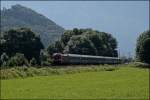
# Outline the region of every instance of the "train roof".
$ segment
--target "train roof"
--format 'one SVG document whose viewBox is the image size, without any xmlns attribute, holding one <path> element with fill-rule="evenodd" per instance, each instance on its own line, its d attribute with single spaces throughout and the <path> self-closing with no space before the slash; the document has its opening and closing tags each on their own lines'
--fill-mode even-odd
<svg viewBox="0 0 150 100">
<path fill-rule="evenodd" d="M 62 54 L 62 56 L 66 56 L 75 57 L 82 57 L 95 58 L 100 58 L 113 59 L 121 59 L 117 57 L 112 57 L 100 56 L 87 55 L 83 55 L 75 54 Z"/>
</svg>

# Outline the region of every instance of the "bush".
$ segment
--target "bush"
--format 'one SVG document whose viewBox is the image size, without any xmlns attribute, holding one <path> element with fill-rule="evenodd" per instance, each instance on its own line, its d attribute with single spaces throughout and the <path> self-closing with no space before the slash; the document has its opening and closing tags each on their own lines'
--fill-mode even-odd
<svg viewBox="0 0 150 100">
<path fill-rule="evenodd" d="M 7 62 L 9 58 L 6 53 L 3 53 L 0 58 L 0 65 L 3 66 L 7 66 Z"/>
<path fill-rule="evenodd" d="M 50 60 L 46 61 L 42 61 L 41 64 L 43 66 L 50 66 L 52 63 L 52 61 Z"/>
<path fill-rule="evenodd" d="M 134 59 L 130 57 L 122 56 L 121 58 L 120 56 L 121 62 L 122 63 L 130 63 L 134 61 Z"/>
<path fill-rule="evenodd" d="M 150 65 L 145 63 L 137 62 L 136 63 L 135 61 L 134 66 L 142 68 L 150 68 Z"/>
<path fill-rule="evenodd" d="M 30 66 L 36 66 L 37 64 L 37 62 L 35 58 L 32 58 L 30 61 Z"/>
<path fill-rule="evenodd" d="M 9 60 L 7 65 L 10 66 L 28 66 L 29 65 L 28 61 L 25 57 L 24 54 L 19 53 L 15 53 L 17 54 L 9 59 L 11 60 Z"/>
<path fill-rule="evenodd" d="M 47 51 L 41 51 L 40 58 L 41 62 L 41 66 L 50 66 L 52 62 L 51 58 L 50 57 L 50 56 Z"/>
</svg>

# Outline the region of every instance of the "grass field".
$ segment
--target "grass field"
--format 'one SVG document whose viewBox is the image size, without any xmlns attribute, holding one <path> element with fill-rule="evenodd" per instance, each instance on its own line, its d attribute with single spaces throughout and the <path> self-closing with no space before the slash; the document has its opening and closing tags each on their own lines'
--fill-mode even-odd
<svg viewBox="0 0 150 100">
<path fill-rule="evenodd" d="M 1 99 L 38 99 L 89 99 L 136 99 L 141 100 L 145 99 L 149 100 L 149 69 L 140 68 L 128 67 L 122 67 L 118 69 L 111 71 L 93 71 L 70 74 L 55 75 L 47 76 L 40 76 L 32 77 L 21 79 L 17 79 L 1 80 Z"/>
</svg>

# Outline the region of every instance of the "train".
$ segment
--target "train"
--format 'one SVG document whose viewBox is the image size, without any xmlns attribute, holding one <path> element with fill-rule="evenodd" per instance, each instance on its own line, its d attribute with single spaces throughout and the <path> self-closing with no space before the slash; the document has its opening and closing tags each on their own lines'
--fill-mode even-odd
<svg viewBox="0 0 150 100">
<path fill-rule="evenodd" d="M 100 56 L 86 55 L 72 54 L 66 54 L 58 53 L 54 53 L 52 57 L 53 59 L 53 63 L 56 64 L 119 64 L 121 63 L 121 59 L 117 57 L 110 57 Z"/>
</svg>

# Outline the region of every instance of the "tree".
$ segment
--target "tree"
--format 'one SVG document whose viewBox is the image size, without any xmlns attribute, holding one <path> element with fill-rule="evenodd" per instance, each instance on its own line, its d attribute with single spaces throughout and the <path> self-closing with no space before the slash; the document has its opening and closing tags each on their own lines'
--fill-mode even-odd
<svg viewBox="0 0 150 100">
<path fill-rule="evenodd" d="M 4 46 L 5 40 L 3 38 L 3 33 L 0 33 L 0 49 L 1 47 L 0 52 L 0 57 L 4 51 Z"/>
<path fill-rule="evenodd" d="M 61 41 L 65 44 L 63 45 L 67 45 L 67 44 L 70 39 L 74 34 L 72 30 L 67 30 L 67 32 L 66 30 L 62 36 L 61 37 Z"/>
<path fill-rule="evenodd" d="M 142 62 L 149 63 L 150 65 L 150 30 L 143 32 L 139 37 L 137 41 L 136 52 L 136 56 L 137 60 Z"/>
<path fill-rule="evenodd" d="M 54 53 L 63 52 L 64 48 L 64 45 L 62 41 L 56 41 L 55 44 L 50 44 L 48 48 L 47 49 L 47 50 L 51 57 L 53 54 Z"/>
<path fill-rule="evenodd" d="M 100 36 L 102 39 L 103 44 L 102 42 L 104 50 L 104 51 L 103 55 L 106 56 L 117 57 L 118 55 L 118 53 L 116 49 L 117 47 L 117 41 L 116 40 L 111 34 L 103 32 L 100 32 Z"/>
<path fill-rule="evenodd" d="M 56 41 L 55 44 L 55 48 L 56 52 L 62 52 L 64 47 L 63 43 L 60 41 Z"/>
<path fill-rule="evenodd" d="M 55 44 L 50 44 L 48 48 L 47 49 L 48 52 L 50 56 L 52 56 L 54 52 L 55 54 L 56 52 Z"/>
<path fill-rule="evenodd" d="M 65 31 L 62 35 L 60 40 L 56 42 L 55 43 L 54 45 L 50 45 L 48 49 L 48 52 L 51 54 L 55 52 L 64 53 L 70 53 L 81 54 L 92 55 L 107 56 L 116 57 L 118 56 L 117 47 L 117 42 L 116 40 L 111 34 L 90 29 L 91 28 L 85 29 L 80 29 L 74 28 L 73 30 L 69 30 Z"/>
<path fill-rule="evenodd" d="M 80 35 L 81 36 L 76 36 L 72 37 L 68 43 L 68 44 L 65 49 L 64 52 L 65 53 L 81 54 L 90 55 L 96 55 L 97 53 L 97 51 L 92 42 L 86 38 Z"/>
<path fill-rule="evenodd" d="M 35 35 L 36 34 L 29 29 L 27 28 L 21 28 L 19 29 L 12 29 L 8 31 L 5 32 L 2 38 L 3 39 L 3 43 L 1 45 L 3 46 L 2 51 L 7 53 L 9 56 L 13 56 L 17 53 L 21 53 L 24 54 L 25 57 L 29 60 L 33 58 L 34 57 L 39 63 L 39 57 L 41 49 L 43 49 L 44 48 L 42 43 L 41 42 L 40 37 Z"/>
</svg>

